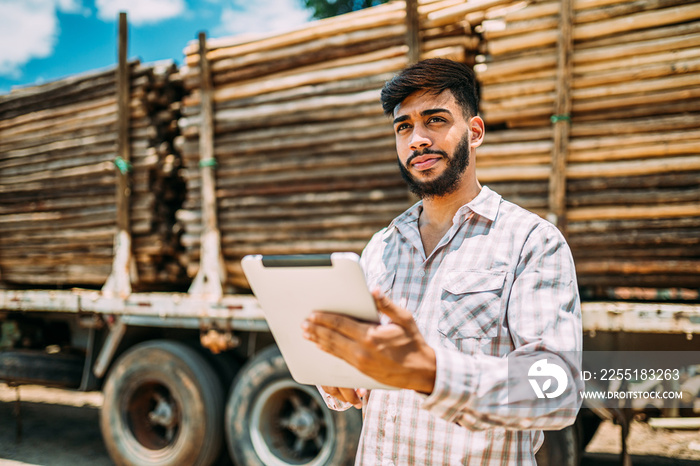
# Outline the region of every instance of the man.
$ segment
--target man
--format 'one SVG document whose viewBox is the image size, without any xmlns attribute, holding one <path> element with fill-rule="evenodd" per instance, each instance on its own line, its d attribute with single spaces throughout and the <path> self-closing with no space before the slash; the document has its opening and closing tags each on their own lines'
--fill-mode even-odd
<svg viewBox="0 0 700 466">
<path fill-rule="evenodd" d="M 369 397 L 356 463 L 364 465 L 452 464 L 535 464 L 534 454 L 544 441 L 541 429 L 558 429 L 573 423 L 579 406 L 576 397 L 528 401 L 511 386 L 521 384 L 532 390 L 526 376 L 513 380 L 516 365 L 530 367 L 557 364 L 572 381 L 579 371 L 581 340 L 580 307 L 572 257 L 563 237 L 553 225 L 501 198 L 498 194 L 479 184 L 475 171 L 476 148 L 484 141 L 484 122 L 478 115 L 477 85 L 472 71 L 467 66 L 444 59 L 428 59 L 406 69 L 385 85 L 381 96 L 384 112 L 393 117 L 399 168 L 410 188 L 421 200 L 372 238 L 362 255 L 362 265 L 384 322 L 377 326 L 330 313 L 316 312 L 303 324 L 305 336 L 327 352 L 341 357 L 374 379 L 402 390 L 374 390 Z M 329 406 L 339 409 L 361 405 L 367 391 L 323 386 Z"/>
</svg>

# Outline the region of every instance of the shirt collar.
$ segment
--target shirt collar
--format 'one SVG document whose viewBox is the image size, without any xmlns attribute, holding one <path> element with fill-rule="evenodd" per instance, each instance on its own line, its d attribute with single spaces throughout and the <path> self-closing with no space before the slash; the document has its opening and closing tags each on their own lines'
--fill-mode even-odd
<svg viewBox="0 0 700 466">
<path fill-rule="evenodd" d="M 478 195 L 474 199 L 458 210 L 456 215 L 463 215 L 462 212 L 468 210 L 493 222 L 496 219 L 500 205 L 501 200 L 501 196 L 486 186 L 483 186 Z"/>
<path fill-rule="evenodd" d="M 471 201 L 460 208 L 456 213 L 453 222 L 464 221 L 472 212 L 491 221 L 495 220 L 497 216 L 501 200 L 501 196 L 486 186 L 483 186 L 478 195 Z M 387 229 L 389 231 L 402 224 L 406 224 L 418 221 L 423 208 L 422 201 L 419 201 L 412 206 L 393 220 Z"/>
</svg>

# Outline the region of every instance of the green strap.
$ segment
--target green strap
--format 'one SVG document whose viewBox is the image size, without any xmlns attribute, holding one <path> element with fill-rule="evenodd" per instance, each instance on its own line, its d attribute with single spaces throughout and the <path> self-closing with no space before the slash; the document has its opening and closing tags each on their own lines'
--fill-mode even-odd
<svg viewBox="0 0 700 466">
<path fill-rule="evenodd" d="M 123 158 L 119 156 L 118 155 L 114 161 L 114 163 L 117 168 L 122 174 L 126 174 L 131 171 L 133 167 L 132 164 Z"/>
<path fill-rule="evenodd" d="M 217 165 L 217 162 L 215 158 L 210 158 L 208 159 L 204 159 L 200 160 L 199 165 L 200 168 L 209 167 L 214 167 L 214 169 Z"/>
<path fill-rule="evenodd" d="M 550 118 L 552 124 L 554 124 L 561 121 L 569 121 L 571 120 L 570 115 L 566 114 L 562 114 L 564 115 L 552 115 Z"/>
</svg>

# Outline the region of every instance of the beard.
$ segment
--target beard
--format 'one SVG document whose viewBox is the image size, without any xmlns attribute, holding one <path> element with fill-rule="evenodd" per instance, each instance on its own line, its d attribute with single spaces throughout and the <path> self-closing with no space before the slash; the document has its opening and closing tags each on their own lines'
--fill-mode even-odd
<svg viewBox="0 0 700 466">
<path fill-rule="evenodd" d="M 455 192 L 469 163 L 470 154 L 469 133 L 467 131 L 456 147 L 452 157 L 449 157 L 446 152 L 438 150 L 426 149 L 422 151 L 414 151 L 408 159 L 405 166 L 398 160 L 399 169 L 402 177 L 407 184 L 410 191 L 421 199 L 436 197 L 441 197 Z M 416 179 L 406 168 L 414 158 L 427 154 L 432 154 L 441 155 L 446 161 L 446 167 L 442 174 L 432 180 L 423 182 Z"/>
</svg>

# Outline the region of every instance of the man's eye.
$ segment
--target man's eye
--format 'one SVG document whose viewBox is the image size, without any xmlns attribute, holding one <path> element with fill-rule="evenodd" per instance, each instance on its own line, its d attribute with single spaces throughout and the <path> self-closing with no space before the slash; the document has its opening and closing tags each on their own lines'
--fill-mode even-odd
<svg viewBox="0 0 700 466">
<path fill-rule="evenodd" d="M 409 128 L 410 125 L 403 123 L 404 124 L 399 124 L 396 128 L 396 132 L 401 132 L 401 131 L 406 129 Z"/>
<path fill-rule="evenodd" d="M 445 119 L 440 117 L 431 117 L 428 119 L 428 123 L 440 123 L 445 121 Z"/>
</svg>

